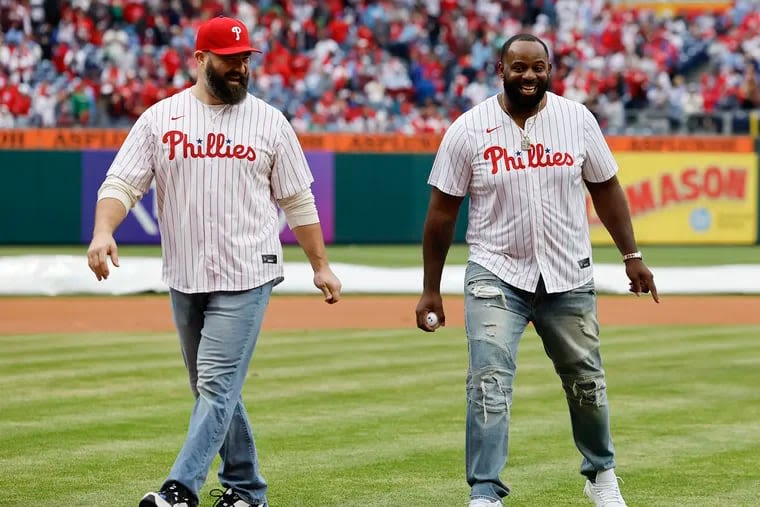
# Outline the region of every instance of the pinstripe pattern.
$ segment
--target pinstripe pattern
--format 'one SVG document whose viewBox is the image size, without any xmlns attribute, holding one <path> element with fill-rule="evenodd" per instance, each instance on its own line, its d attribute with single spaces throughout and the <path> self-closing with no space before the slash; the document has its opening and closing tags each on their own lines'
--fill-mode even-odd
<svg viewBox="0 0 760 507">
<path fill-rule="evenodd" d="M 253 288 L 283 276 L 276 201 L 309 188 L 313 179 L 294 131 L 283 115 L 273 107 L 250 95 L 241 104 L 212 106 L 202 103 L 187 89 L 152 106 L 135 123 L 108 172 L 121 178 L 145 193 L 155 177 L 163 256 L 163 280 L 170 287 L 186 293 L 243 290 Z M 264 255 L 276 256 L 276 263 L 264 262 Z"/>
<path fill-rule="evenodd" d="M 617 165 L 595 119 L 585 106 L 548 92 L 546 107 L 525 122 L 533 145 L 528 153 L 521 151 L 521 130 L 498 105 L 497 96 L 490 97 L 461 116 L 449 127 L 438 150 L 428 182 L 445 193 L 458 196 L 470 194 L 469 221 L 466 239 L 470 247 L 469 260 L 482 265 L 513 286 L 533 292 L 542 275 L 548 292 L 562 292 L 581 286 L 592 278 L 591 249 L 585 205 L 585 188 L 582 181 L 603 182 L 617 174 Z M 587 267 L 581 266 L 583 259 L 590 259 Z"/>
</svg>

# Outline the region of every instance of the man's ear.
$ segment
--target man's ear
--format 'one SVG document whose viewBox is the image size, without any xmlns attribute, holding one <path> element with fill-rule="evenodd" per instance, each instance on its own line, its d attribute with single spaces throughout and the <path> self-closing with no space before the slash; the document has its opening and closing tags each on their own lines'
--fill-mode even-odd
<svg viewBox="0 0 760 507">
<path fill-rule="evenodd" d="M 200 64 L 204 62 L 207 57 L 206 53 L 203 51 L 195 51 L 194 54 L 195 60 L 196 58 L 196 63 L 200 65 Z"/>
</svg>

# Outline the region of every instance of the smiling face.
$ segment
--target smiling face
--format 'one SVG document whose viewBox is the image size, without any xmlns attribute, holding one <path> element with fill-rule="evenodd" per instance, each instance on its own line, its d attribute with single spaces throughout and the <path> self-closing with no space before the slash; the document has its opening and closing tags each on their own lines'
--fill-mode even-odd
<svg viewBox="0 0 760 507">
<path fill-rule="evenodd" d="M 249 61 L 251 53 L 244 53 L 229 55 L 218 55 L 208 52 L 203 64 L 207 88 L 208 92 L 224 104 L 236 104 L 241 102 L 246 98 L 249 79 Z"/>
<path fill-rule="evenodd" d="M 549 75 L 551 71 L 551 65 L 544 47 L 538 42 L 533 41 L 517 40 L 511 44 L 504 58 L 499 65 L 499 73 L 503 80 L 504 90 L 510 106 L 515 112 L 532 113 L 544 97 L 549 85 Z"/>
</svg>

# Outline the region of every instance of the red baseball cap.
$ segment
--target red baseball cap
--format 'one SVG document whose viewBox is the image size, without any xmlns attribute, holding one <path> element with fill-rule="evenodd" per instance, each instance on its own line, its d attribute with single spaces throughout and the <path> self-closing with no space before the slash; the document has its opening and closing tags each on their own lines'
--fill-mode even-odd
<svg viewBox="0 0 760 507">
<path fill-rule="evenodd" d="M 245 25 L 239 20 L 227 17 L 219 16 L 208 20 L 204 22 L 199 26 L 196 39 L 195 51 L 209 51 L 216 54 L 223 55 L 229 55 L 247 52 L 262 52 L 251 46 L 248 31 Z"/>
</svg>

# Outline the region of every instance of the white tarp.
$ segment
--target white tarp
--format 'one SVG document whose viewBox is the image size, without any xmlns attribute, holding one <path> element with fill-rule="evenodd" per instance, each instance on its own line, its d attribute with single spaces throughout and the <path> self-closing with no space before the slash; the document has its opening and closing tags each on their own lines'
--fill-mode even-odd
<svg viewBox="0 0 760 507">
<path fill-rule="evenodd" d="M 150 292 L 165 292 L 169 289 L 161 280 L 161 259 L 152 257 L 121 257 L 121 267 L 111 269 L 111 275 L 107 281 L 98 282 L 88 267 L 83 256 L 56 255 L 52 256 L 31 255 L 0 257 L 0 295 L 131 294 Z M 659 292 L 665 294 L 760 294 L 760 265 L 723 265 L 707 267 L 659 267 L 653 269 Z M 335 263 L 331 266 L 343 283 L 343 292 L 347 294 L 369 293 L 380 294 L 419 293 L 422 286 L 422 267 L 387 268 Z M 312 282 L 312 272 L 309 264 L 285 262 L 285 281 L 274 289 L 276 293 L 298 294 L 315 292 Z M 622 264 L 595 264 L 595 279 L 598 293 L 627 293 L 628 283 Z M 464 265 L 449 265 L 444 268 L 441 291 L 447 294 L 461 294 L 464 271 Z"/>
</svg>

